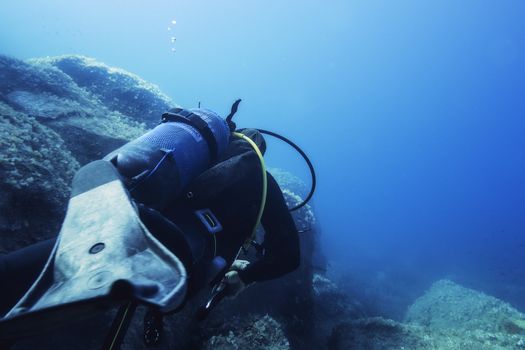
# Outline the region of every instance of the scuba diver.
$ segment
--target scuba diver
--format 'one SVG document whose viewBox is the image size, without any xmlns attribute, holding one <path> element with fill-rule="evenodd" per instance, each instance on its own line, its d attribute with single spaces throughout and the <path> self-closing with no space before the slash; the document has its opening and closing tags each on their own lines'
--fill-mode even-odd
<svg viewBox="0 0 525 350">
<path fill-rule="evenodd" d="M 299 239 L 297 230 L 280 188 L 273 176 L 266 171 L 260 157 L 266 152 L 266 141 L 257 129 L 239 129 L 236 137 L 232 137 L 223 153 L 212 166 L 203 172 L 186 187 L 184 193 L 159 213 L 150 207 L 140 206 L 141 219 L 152 232 L 182 260 L 188 272 L 188 299 L 209 284 L 218 268 L 228 267 L 225 274 L 217 274 L 223 278 L 216 288 L 224 291 L 223 296 L 236 296 L 251 283 L 277 278 L 295 270 L 299 266 L 300 260 Z M 259 251 L 259 258 L 251 263 L 245 260 L 236 259 L 241 248 L 247 243 L 252 243 L 254 230 L 259 220 L 264 230 L 264 242 L 254 243 Z M 153 311 L 145 316 L 145 340 L 148 345 L 157 341 L 161 325 L 162 313 Z M 205 208 L 205 226 L 220 227 L 220 232 L 209 234 L 213 229 L 208 228 L 202 232 L 194 228 L 199 226 L 191 212 L 203 213 L 201 208 Z M 173 232 L 177 230 L 170 223 L 175 223 L 184 231 L 185 243 L 173 244 Z M 183 111 L 175 110 L 176 116 L 187 113 L 202 114 L 202 110 Z M 214 263 L 210 268 L 210 260 Z"/>
<path fill-rule="evenodd" d="M 0 322 L 0 338 L 13 339 L 30 334 L 38 322 L 61 319 L 60 314 L 89 314 L 115 300 L 127 300 L 117 316 L 107 348 L 114 349 L 126 317 L 128 324 L 137 302 L 149 306 L 144 322 L 144 340 L 147 345 L 154 345 L 162 334 L 162 316 L 179 311 L 188 300 L 207 287 L 211 288 L 210 297 L 197 316 L 202 320 L 223 297 L 234 297 L 252 283 L 280 277 L 298 268 L 300 261 L 300 253 L 298 232 L 290 212 L 304 205 L 311 198 L 315 185 L 315 173 L 306 155 L 290 141 L 277 135 L 297 149 L 306 160 L 312 173 L 312 189 L 304 202 L 289 210 L 277 181 L 266 170 L 263 157 L 267 144 L 261 132 L 276 136 L 271 132 L 255 129 L 238 129 L 232 120 L 240 100 L 233 104 L 230 115 L 224 119 L 211 110 L 175 108 L 164 114 L 158 126 L 99 160 L 88 164 L 78 171 L 73 181 L 71 198 L 58 240 L 49 240 L 4 256 L 0 260 L 0 275 L 19 279 L 9 290 L 2 289 L 3 309 L 8 302 L 10 310 Z M 256 246 L 257 260 L 250 262 L 239 258 L 240 254 L 251 246 Z M 256 241 L 256 228 L 260 222 L 264 230 L 264 238 L 261 243 Z M 20 294 L 30 286 L 26 294 Z"/>
</svg>

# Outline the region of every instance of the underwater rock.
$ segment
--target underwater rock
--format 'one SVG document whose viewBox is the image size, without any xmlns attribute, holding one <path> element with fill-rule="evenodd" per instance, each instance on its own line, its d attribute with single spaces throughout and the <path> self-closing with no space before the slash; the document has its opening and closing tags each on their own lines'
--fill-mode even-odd
<svg viewBox="0 0 525 350">
<path fill-rule="evenodd" d="M 60 135 L 67 135 L 67 137 L 63 137 L 64 144 L 68 150 L 75 158 L 81 166 L 86 164 L 94 160 L 103 158 L 106 155 L 128 142 L 127 140 L 119 138 L 115 138 L 95 133 L 74 125 L 60 124 L 49 125 L 50 128 Z"/>
<path fill-rule="evenodd" d="M 65 148 L 62 139 L 53 131 L 45 126 L 38 123 L 36 119 L 14 110 L 0 101 L 0 190 L 2 194 L 0 202 L 0 251 L 4 252 L 45 239 L 55 236 L 60 226 L 69 196 L 70 182 L 79 164 Z"/>
<path fill-rule="evenodd" d="M 355 319 L 365 317 L 366 315 L 359 302 L 350 300 L 348 296 L 334 283 L 325 276 L 316 273 L 314 274 L 312 283 L 314 300 L 318 314 L 317 317 L 323 319 L 323 323 L 326 323 L 324 321 L 336 320 Z"/>
<path fill-rule="evenodd" d="M 304 198 L 308 195 L 308 190 L 306 184 L 298 177 L 285 170 L 278 168 L 268 168 L 268 170 L 276 180 L 282 190 L 287 206 L 290 208 L 294 207 L 300 204 Z M 296 225 L 299 231 L 308 231 L 315 225 L 316 221 L 311 206 L 308 204 L 293 212 Z"/>
<path fill-rule="evenodd" d="M 78 86 L 69 76 L 58 69 L 48 64 L 35 61 L 31 63 L 0 55 L 0 99 L 15 109 L 36 118 L 41 122 L 49 122 L 55 120 L 92 118 L 103 117 L 112 112 L 86 91 Z"/>
<path fill-rule="evenodd" d="M 36 118 L 41 123 L 53 129 L 69 144 L 79 141 L 67 131 L 70 126 L 84 130 L 91 135 L 90 139 L 103 145 L 108 138 L 120 143 L 138 137 L 146 131 L 147 125 L 154 125 L 153 121 L 141 118 L 141 113 L 148 114 L 150 119 L 155 115 L 155 124 L 160 118 L 161 114 L 174 105 L 166 96 L 149 84 L 130 73 L 106 66 L 91 59 L 81 56 L 66 56 L 37 59 L 23 61 L 0 55 L 0 99 L 14 109 Z M 128 99 L 124 99 L 120 90 L 125 90 L 127 94 L 135 94 Z M 147 111 L 136 106 L 152 102 Z M 73 76 L 68 75 L 67 72 L 78 74 Z M 85 84 L 79 86 L 76 80 Z M 120 97 L 111 95 L 112 91 Z M 97 83 L 87 84 L 90 80 Z M 78 75 L 82 71 L 82 80 Z M 137 95 L 142 99 L 134 99 Z M 107 88 L 102 88 L 99 83 Z"/>
<path fill-rule="evenodd" d="M 201 349 L 210 350 L 245 350 L 290 350 L 290 345 L 281 326 L 276 320 L 267 315 L 261 317 L 253 316 L 233 319 L 232 321 L 223 324 L 221 328 L 215 330 L 218 334 L 211 337 L 204 345 Z"/>
<path fill-rule="evenodd" d="M 312 282 L 313 294 L 313 316 L 315 327 L 315 336 L 318 343 L 321 344 L 330 336 L 336 326 L 338 326 L 342 321 L 362 318 L 367 316 L 362 309 L 358 301 L 350 299 L 348 295 L 333 282 L 325 276 L 318 273 L 314 273 Z"/>
<path fill-rule="evenodd" d="M 404 323 L 377 317 L 346 321 L 335 327 L 329 339 L 328 344 L 328 349 L 397 349 L 414 350 L 427 349 L 464 350 L 525 349 L 525 316 L 502 301 L 480 292 L 463 287 L 447 280 L 442 280 L 434 283 L 432 287 L 408 309 L 406 318 Z"/>
<path fill-rule="evenodd" d="M 161 114 L 174 106 L 173 102 L 154 85 L 129 72 L 122 69 L 108 66 L 92 58 L 76 55 L 63 56 L 39 59 L 30 61 L 39 64 L 48 64 L 59 69 L 66 74 L 80 87 L 84 89 L 101 102 L 109 110 L 118 112 L 140 122 L 145 122 L 150 128 L 159 122 Z"/>
<path fill-rule="evenodd" d="M 1 135 L 0 171 L 3 176 L 0 185 L 3 193 L 0 203 L 0 228 L 1 232 L 0 251 L 9 251 L 39 240 L 55 236 L 60 226 L 69 194 L 70 181 L 75 170 L 81 165 L 101 157 L 130 140 L 145 132 L 145 124 L 121 113 L 114 103 L 105 104 L 91 91 L 77 84 L 78 76 L 71 77 L 59 68 L 74 64 L 76 71 L 83 71 L 83 84 L 89 79 L 89 67 L 97 67 L 92 78 L 106 86 L 122 84 L 121 88 L 129 92 L 136 90 L 139 97 L 147 91 L 148 99 L 140 102 L 156 101 L 149 112 L 156 114 L 156 120 L 160 120 L 160 115 L 173 104 L 161 93 L 139 78 L 120 70 L 113 69 L 81 56 L 66 56 L 25 61 L 0 55 L 0 93 Z M 121 99 L 121 104 L 128 103 L 135 106 L 140 103 L 134 98 L 127 101 Z"/>
<path fill-rule="evenodd" d="M 505 302 L 480 292 L 463 287 L 449 280 L 441 280 L 434 283 L 429 290 L 409 307 L 405 318 L 405 322 L 429 327 L 433 329 L 461 329 L 470 330 L 474 329 L 488 332 L 519 333 L 525 335 L 525 314 L 521 313 Z"/>
<path fill-rule="evenodd" d="M 77 100 L 79 96 L 83 96 L 83 91 L 78 87 L 70 77 L 58 69 L 49 65 L 41 65 L 31 63 L 7 56 L 0 55 L 0 99 L 9 104 L 9 100 L 7 96 L 17 91 L 22 91 L 35 94 L 43 92 L 51 95 L 73 100 Z M 16 101 L 11 102 L 16 104 Z M 17 109 L 14 105 L 14 109 Z"/>
<path fill-rule="evenodd" d="M 298 177 L 287 171 L 283 169 L 272 167 L 268 167 L 268 171 L 272 174 L 280 186 L 287 189 L 292 192 L 304 198 L 308 193 L 309 189 L 303 181 Z"/>
<path fill-rule="evenodd" d="M 49 64 L 23 61 L 0 55 L 0 100 L 1 132 L 0 167 L 2 196 L 0 202 L 0 251 L 9 251 L 56 235 L 65 212 L 72 177 L 79 165 L 101 157 L 124 142 L 143 133 L 145 125 L 110 110 L 77 84 L 66 74 Z"/>
<path fill-rule="evenodd" d="M 292 213 L 296 224 L 297 229 L 302 233 L 311 231 L 315 226 L 315 217 L 312 210 L 311 205 L 307 204 Z M 302 202 L 302 198 L 287 188 L 283 186 L 281 186 L 282 191 L 287 205 L 290 208 L 296 206 Z"/>
<path fill-rule="evenodd" d="M 86 109 L 86 105 L 81 103 L 81 102 L 57 96 L 47 92 L 33 92 L 21 90 L 16 90 L 5 95 L 8 102 L 22 110 L 26 113 L 37 118 L 47 119 L 51 120 L 76 116 L 84 116 L 90 112 Z M 90 103 L 88 103 L 89 108 L 95 108 L 94 104 L 89 107 Z"/>
<path fill-rule="evenodd" d="M 370 350 L 379 350 L 402 349 L 406 350 L 439 349 L 443 349 L 432 347 L 431 340 L 415 331 L 415 327 L 407 326 L 392 320 L 384 319 L 380 317 L 372 317 L 374 318 L 361 319 L 344 322 L 335 328 L 328 342 L 328 348 L 332 350 L 359 350 L 363 349 Z"/>
</svg>

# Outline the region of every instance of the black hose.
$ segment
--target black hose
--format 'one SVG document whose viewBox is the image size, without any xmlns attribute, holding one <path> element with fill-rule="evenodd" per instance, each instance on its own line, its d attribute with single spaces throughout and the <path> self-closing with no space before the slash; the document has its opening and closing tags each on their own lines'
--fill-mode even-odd
<svg viewBox="0 0 525 350">
<path fill-rule="evenodd" d="M 287 143 L 295 149 L 303 158 L 306 162 L 309 168 L 311 174 L 312 180 L 312 185 L 309 193 L 305 199 L 299 204 L 288 210 L 293 211 L 297 210 L 306 205 L 313 195 L 316 187 L 316 177 L 314 168 L 311 162 L 306 154 L 302 150 L 302 149 L 290 140 L 285 137 L 273 132 L 267 130 L 261 129 L 256 129 L 260 132 L 277 138 Z"/>
</svg>

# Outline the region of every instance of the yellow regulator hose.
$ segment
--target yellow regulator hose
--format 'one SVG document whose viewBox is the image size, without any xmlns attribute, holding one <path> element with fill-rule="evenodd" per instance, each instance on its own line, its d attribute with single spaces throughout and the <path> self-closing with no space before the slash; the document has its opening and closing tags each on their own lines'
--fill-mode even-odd
<svg viewBox="0 0 525 350">
<path fill-rule="evenodd" d="M 237 132 L 231 133 L 235 136 L 248 142 L 254 150 L 258 156 L 261 164 L 262 175 L 263 181 L 263 187 L 260 207 L 256 222 L 251 235 L 247 243 L 254 239 L 256 232 L 257 227 L 260 222 L 265 206 L 267 194 L 267 178 L 265 162 L 262 154 L 255 142 L 245 135 Z"/>
</svg>

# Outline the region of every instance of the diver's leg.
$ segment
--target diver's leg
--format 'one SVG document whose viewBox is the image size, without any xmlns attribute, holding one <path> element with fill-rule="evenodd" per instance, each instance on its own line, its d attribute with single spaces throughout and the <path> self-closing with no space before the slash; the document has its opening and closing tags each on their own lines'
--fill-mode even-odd
<svg viewBox="0 0 525 350">
<path fill-rule="evenodd" d="M 25 293 L 34 282 L 43 269 L 48 258 L 54 246 L 56 239 L 49 239 L 0 256 L 0 279 L 2 286 L 0 289 L 0 316 L 5 315 Z"/>
</svg>

